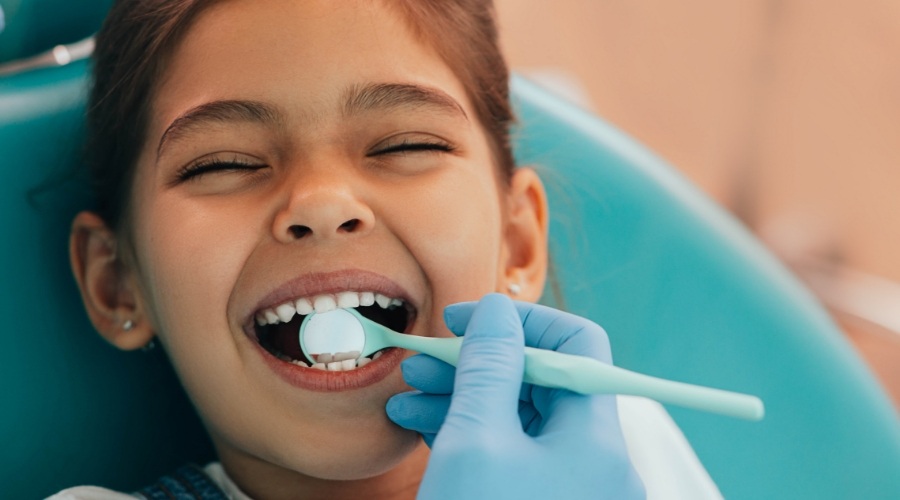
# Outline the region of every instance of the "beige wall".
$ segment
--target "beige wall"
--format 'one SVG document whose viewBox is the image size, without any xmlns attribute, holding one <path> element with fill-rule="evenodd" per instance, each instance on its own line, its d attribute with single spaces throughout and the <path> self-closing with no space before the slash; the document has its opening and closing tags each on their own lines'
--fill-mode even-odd
<svg viewBox="0 0 900 500">
<path fill-rule="evenodd" d="M 651 147 L 722 204 L 734 211 L 781 255 L 791 261 L 818 255 L 835 259 L 838 264 L 900 282 L 900 2 L 893 0 L 840 1 L 836 0 L 744 0 L 735 2 L 714 0 L 496 0 L 504 46 L 513 69 L 526 73 L 554 68 L 573 76 L 583 85 L 593 110 Z M 868 356 L 875 366 L 889 362 L 900 367 L 900 337 L 854 332 L 857 347 L 879 346 Z M 881 376 L 900 395 L 900 377 L 895 367 Z"/>
</svg>

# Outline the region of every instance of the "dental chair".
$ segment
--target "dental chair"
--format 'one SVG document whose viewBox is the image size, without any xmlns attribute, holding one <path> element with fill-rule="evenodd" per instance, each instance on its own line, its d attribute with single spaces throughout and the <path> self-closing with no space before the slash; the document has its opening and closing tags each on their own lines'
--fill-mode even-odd
<svg viewBox="0 0 900 500">
<path fill-rule="evenodd" d="M 656 376 L 758 395 L 766 402 L 767 415 L 762 422 L 751 422 L 668 406 L 726 498 L 900 498 L 900 422 L 883 391 L 819 305 L 741 226 L 652 154 L 610 126 L 524 80 L 514 79 L 513 92 L 520 119 L 515 148 L 519 163 L 538 166 L 550 192 L 553 277 L 544 300 L 593 319 L 608 329 L 617 365 Z M 0 338 L 0 398 L 0 497 L 36 498 L 76 484 L 98 484 L 130 492 L 186 462 L 204 463 L 213 457 L 211 447 L 160 349 L 148 352 L 121 352 L 104 343 L 88 323 L 69 269 L 67 251 L 69 224 L 76 211 L 91 204 L 88 182 L 77 170 L 80 161 L 87 67 L 82 61 L 61 67 L 33 70 L 0 79 L 0 228 L 0 315 L 8 324 Z"/>
<path fill-rule="evenodd" d="M 5 27 L 0 28 L 0 65 L 14 61 L 21 62 L 39 57 L 40 54 L 51 52 L 55 47 L 74 44 L 90 36 L 98 30 L 113 0 L 0 0 L 0 9 L 5 19 Z M 58 56 L 63 57 L 58 51 Z"/>
</svg>

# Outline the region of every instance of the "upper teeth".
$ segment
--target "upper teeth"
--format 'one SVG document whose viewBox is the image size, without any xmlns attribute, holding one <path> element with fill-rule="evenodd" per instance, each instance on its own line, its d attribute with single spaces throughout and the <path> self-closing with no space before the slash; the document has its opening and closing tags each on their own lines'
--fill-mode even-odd
<svg viewBox="0 0 900 500">
<path fill-rule="evenodd" d="M 280 304 L 274 307 L 259 311 L 255 316 L 256 323 L 261 326 L 289 322 L 296 314 L 307 315 L 314 311 L 319 314 L 341 308 L 353 308 L 363 306 L 370 306 L 375 304 L 385 309 L 392 308 L 402 305 L 402 299 L 392 298 L 379 293 L 347 291 L 334 294 L 325 294 L 312 297 L 306 297 Z"/>
</svg>

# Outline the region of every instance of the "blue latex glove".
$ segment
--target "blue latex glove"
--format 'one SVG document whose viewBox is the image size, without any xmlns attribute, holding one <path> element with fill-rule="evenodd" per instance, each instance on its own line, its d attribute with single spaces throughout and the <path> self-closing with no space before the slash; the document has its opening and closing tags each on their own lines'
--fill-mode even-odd
<svg viewBox="0 0 900 500">
<path fill-rule="evenodd" d="M 603 329 L 588 320 L 544 306 L 510 301 L 505 295 L 490 294 L 477 303 L 454 304 L 445 309 L 445 322 L 454 334 L 465 334 L 457 369 L 422 354 L 403 361 L 404 379 L 419 392 L 399 394 L 388 400 L 387 415 L 399 425 L 420 432 L 433 450 L 418 494 L 421 499 L 617 498 L 644 498 L 644 488 L 629 459 L 618 421 L 615 397 L 610 395 L 589 396 L 522 384 L 525 345 L 592 357 L 610 363 L 609 341 Z"/>
</svg>

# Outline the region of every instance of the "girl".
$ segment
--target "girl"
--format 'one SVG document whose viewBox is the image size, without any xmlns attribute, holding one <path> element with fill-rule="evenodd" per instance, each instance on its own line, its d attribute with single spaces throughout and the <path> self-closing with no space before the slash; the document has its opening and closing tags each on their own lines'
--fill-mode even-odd
<svg viewBox="0 0 900 500">
<path fill-rule="evenodd" d="M 491 6 L 487 0 L 425 1 L 146 0 L 117 2 L 98 37 L 89 113 L 90 151 L 99 200 L 98 212 L 81 212 L 73 223 L 70 248 L 73 269 L 92 323 L 107 340 L 123 349 L 136 349 L 156 339 L 165 349 L 215 444 L 220 461 L 145 491 L 148 497 L 190 482 L 198 493 L 246 498 L 421 498 L 642 497 L 645 489 L 633 465 L 618 422 L 616 398 L 521 387 L 523 343 L 610 360 L 605 333 L 587 320 L 531 304 L 540 297 L 547 271 L 547 210 L 543 187 L 533 170 L 514 167 L 507 134 L 511 120 L 505 65 L 498 50 Z M 351 306 L 378 321 L 415 336 L 467 335 L 459 368 L 455 371 L 430 358 L 394 348 L 351 364 L 305 359 L 297 344 L 297 328 L 304 314 Z M 687 467 L 693 490 L 716 494 L 701 468 Z M 59 497 L 93 498 L 116 493 L 94 488 L 74 488 Z M 660 481 L 641 469 L 648 490 Z"/>
</svg>

